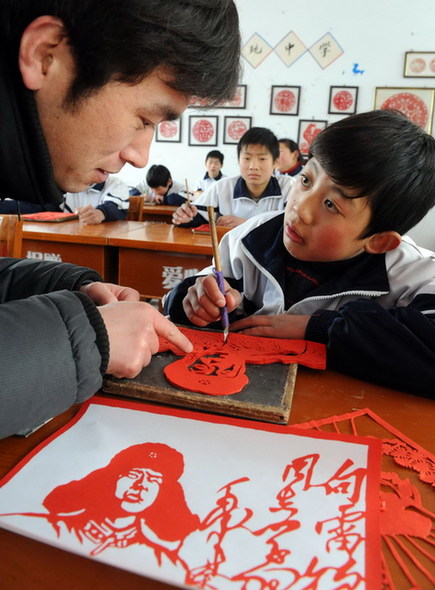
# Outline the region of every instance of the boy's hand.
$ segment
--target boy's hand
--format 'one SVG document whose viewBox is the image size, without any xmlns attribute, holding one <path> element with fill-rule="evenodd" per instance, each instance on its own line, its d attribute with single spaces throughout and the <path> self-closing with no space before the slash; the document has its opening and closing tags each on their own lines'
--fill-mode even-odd
<svg viewBox="0 0 435 590">
<path fill-rule="evenodd" d="M 173 214 L 172 219 L 173 224 L 177 225 L 190 222 L 197 214 L 197 208 L 193 205 L 188 205 L 187 203 L 183 203 Z"/>
<path fill-rule="evenodd" d="M 300 315 L 279 314 L 275 315 L 253 315 L 235 322 L 231 324 L 230 331 L 253 336 L 259 336 L 276 338 L 297 339 L 305 339 L 305 335 L 306 329 L 310 316 Z"/>
<path fill-rule="evenodd" d="M 154 194 L 152 198 L 152 202 L 159 205 L 163 204 L 164 200 L 164 195 Z"/>
<path fill-rule="evenodd" d="M 226 305 L 229 313 L 235 309 L 239 304 L 241 300 L 241 294 L 236 290 L 231 288 L 227 281 L 224 280 L 225 298 L 220 290 L 213 274 L 206 277 L 202 277 L 198 278 L 194 285 L 189 288 L 186 296 L 183 301 L 183 308 L 188 319 L 194 324 L 203 327 L 220 319 L 220 309 Z"/>
<path fill-rule="evenodd" d="M 87 206 L 79 208 L 75 211 L 77 215 L 78 213 L 80 222 L 87 224 L 99 224 L 105 220 L 105 216 L 103 212 L 99 209 L 95 208 L 88 204 Z"/>
<path fill-rule="evenodd" d="M 243 218 L 232 215 L 223 215 L 218 218 L 216 222 L 216 226 L 220 226 L 224 227 L 233 228 L 241 224 L 246 221 L 246 218 Z"/>
<path fill-rule="evenodd" d="M 108 332 L 110 352 L 107 373 L 119 378 L 134 378 L 144 367 L 150 363 L 152 355 L 158 351 L 159 345 L 159 336 L 168 340 L 184 352 L 191 352 L 193 348 L 189 340 L 179 331 L 177 327 L 160 313 L 152 306 L 144 302 L 124 301 L 119 301 L 98 307 Z"/>
<path fill-rule="evenodd" d="M 140 293 L 134 289 L 128 287 L 124 287 L 116 284 L 101 282 L 93 282 L 85 285 L 81 286 L 79 290 L 84 293 L 98 305 L 102 305 L 118 301 L 140 301 Z"/>
</svg>

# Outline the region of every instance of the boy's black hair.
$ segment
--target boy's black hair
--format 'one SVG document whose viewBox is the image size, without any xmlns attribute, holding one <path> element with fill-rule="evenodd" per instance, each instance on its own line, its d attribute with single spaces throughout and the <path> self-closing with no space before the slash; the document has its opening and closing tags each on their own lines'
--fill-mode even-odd
<svg viewBox="0 0 435 590">
<path fill-rule="evenodd" d="M 304 163 L 304 159 L 300 151 L 299 145 L 294 141 L 290 139 L 286 138 L 282 138 L 278 140 L 279 144 L 283 143 L 284 144 L 285 144 L 290 151 L 290 152 L 294 152 L 297 151 L 298 153 L 298 162 L 302 164 Z"/>
<path fill-rule="evenodd" d="M 316 136 L 310 147 L 310 157 L 315 157 L 326 174 L 336 183 L 347 188 L 356 189 L 359 193 L 353 198 L 368 197 L 371 209 L 371 220 L 362 238 L 378 233 L 391 230 L 403 234 L 416 225 L 435 204 L 435 139 L 399 112 L 390 110 L 376 110 L 347 117 L 326 128 Z"/>
<path fill-rule="evenodd" d="M 206 161 L 210 158 L 214 158 L 219 159 L 219 160 L 222 166 L 223 165 L 224 159 L 224 154 L 222 153 L 218 150 L 211 150 L 207 155 L 205 161 L 208 162 Z"/>
<path fill-rule="evenodd" d="M 233 0 L 116 0 L 2 0 L 0 15 L 0 50 L 8 56 L 8 60 L 16 64 L 19 44 L 23 31 L 33 20 L 43 15 L 53 15 L 64 22 L 66 36 L 75 60 L 76 75 L 69 92 L 67 104 L 74 106 L 81 98 L 98 90 L 111 80 L 135 84 L 142 80 L 160 66 L 167 69 L 174 76 L 169 86 L 189 96 L 193 95 L 208 99 L 211 104 L 232 98 L 239 80 L 240 68 L 240 36 L 237 11 Z"/>
<path fill-rule="evenodd" d="M 152 165 L 149 169 L 147 173 L 146 178 L 147 185 L 151 188 L 155 188 L 163 186 L 167 186 L 168 182 L 171 178 L 171 174 L 168 168 L 163 165 Z"/>
<path fill-rule="evenodd" d="M 237 144 L 237 157 L 239 158 L 243 147 L 250 145 L 260 145 L 266 147 L 271 154 L 274 161 L 279 158 L 279 145 L 278 140 L 274 133 L 267 128 L 257 127 L 252 127 L 247 131 L 246 131 Z"/>
</svg>

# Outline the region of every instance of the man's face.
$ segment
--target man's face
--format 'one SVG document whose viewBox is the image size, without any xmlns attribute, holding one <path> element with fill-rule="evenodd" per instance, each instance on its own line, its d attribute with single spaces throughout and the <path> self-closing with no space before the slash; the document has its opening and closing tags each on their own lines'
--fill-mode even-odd
<svg viewBox="0 0 435 590">
<path fill-rule="evenodd" d="M 163 480 L 162 474 L 151 469 L 133 468 L 125 475 L 121 475 L 117 481 L 116 485 L 115 496 L 121 500 L 121 506 L 126 512 L 133 513 L 137 513 L 141 512 L 153 504 L 157 497 Z"/>
<path fill-rule="evenodd" d="M 156 70 L 139 84 L 133 85 L 111 81 L 96 93 L 84 98 L 74 109 L 64 106 L 64 100 L 72 80 L 73 64 L 69 50 L 65 50 L 54 71 L 52 70 L 41 88 L 35 92 L 37 106 L 44 135 L 47 142 L 56 183 L 63 191 L 78 192 L 92 184 L 105 181 L 110 173 L 119 172 L 125 163 L 141 168 L 147 165 L 150 145 L 156 125 L 163 120 L 178 117 L 187 106 L 188 97 L 166 85 L 165 80 L 169 79 L 164 72 Z"/>
<path fill-rule="evenodd" d="M 254 144 L 243 146 L 240 153 L 239 160 L 240 172 L 247 185 L 248 189 L 254 192 L 263 186 L 265 188 L 273 173 L 275 163 L 271 154 L 265 146 Z"/>
<path fill-rule="evenodd" d="M 171 180 L 169 180 L 166 186 L 161 186 L 153 187 L 152 190 L 153 194 L 162 197 L 166 195 L 168 191 L 171 184 Z"/>
<path fill-rule="evenodd" d="M 218 175 L 222 166 L 220 160 L 217 158 L 215 158 L 211 157 L 213 158 L 208 158 L 206 162 L 206 168 L 209 175 L 209 177 L 214 178 Z"/>
<path fill-rule="evenodd" d="M 287 251 L 297 259 L 308 261 L 338 261 L 356 256 L 364 250 L 369 238 L 360 239 L 371 220 L 371 212 L 367 198 L 346 199 L 343 195 L 353 196 L 357 192 L 334 183 L 321 167 L 315 158 L 311 158 L 292 186 L 285 212 L 283 241 Z"/>
</svg>

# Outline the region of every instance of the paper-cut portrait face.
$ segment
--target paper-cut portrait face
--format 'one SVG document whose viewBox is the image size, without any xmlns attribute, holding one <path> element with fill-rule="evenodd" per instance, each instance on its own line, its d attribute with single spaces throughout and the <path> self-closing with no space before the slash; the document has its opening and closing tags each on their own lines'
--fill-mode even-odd
<svg viewBox="0 0 435 590">
<path fill-rule="evenodd" d="M 184 389 L 211 395 L 228 395 L 240 392 L 248 382 L 248 378 L 245 373 L 246 363 L 256 364 L 285 363 L 299 363 L 313 368 L 324 369 L 326 365 L 325 345 L 308 341 L 271 338 L 263 338 L 231 333 L 224 344 L 222 333 L 217 332 L 199 331 L 181 327 L 180 329 L 191 341 L 194 347 L 192 352 L 166 366 L 164 370 L 166 378 L 174 385 Z M 171 350 L 179 356 L 185 354 L 172 346 L 168 341 L 161 339 L 160 344 L 160 352 Z"/>
<path fill-rule="evenodd" d="M 110 546 L 124 546 L 135 543 L 154 544 L 167 548 L 168 543 L 180 541 L 198 526 L 198 517 L 191 512 L 186 503 L 183 490 L 178 480 L 184 471 L 184 462 L 182 454 L 165 444 L 157 443 L 145 443 L 129 447 L 115 455 L 107 466 L 93 471 L 83 478 L 57 487 L 42 502 L 49 513 L 48 519 L 58 532 L 62 523 L 80 539 L 88 539 L 97 546 L 92 554 L 97 554 Z M 173 513 L 177 513 L 177 519 L 173 518 Z"/>
</svg>

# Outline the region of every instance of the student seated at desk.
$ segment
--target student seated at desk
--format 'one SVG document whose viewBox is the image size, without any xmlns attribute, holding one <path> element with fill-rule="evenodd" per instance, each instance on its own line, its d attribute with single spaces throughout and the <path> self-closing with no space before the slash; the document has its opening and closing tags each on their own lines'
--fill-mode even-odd
<svg viewBox="0 0 435 590">
<path fill-rule="evenodd" d="M 126 218 L 129 206 L 129 190 L 127 184 L 118 178 L 111 176 L 104 182 L 94 184 L 85 190 L 78 193 L 65 192 L 62 209 L 69 212 L 78 213 L 80 221 L 86 224 L 98 224 L 106 221 L 125 220 Z"/>
<path fill-rule="evenodd" d="M 144 195 L 145 201 L 158 204 L 178 206 L 187 201 L 185 187 L 182 183 L 172 180 L 171 174 L 168 168 L 163 165 L 152 165 L 148 171 L 146 177 L 146 182 L 139 183 L 134 189 L 129 192 L 133 195 Z"/>
<path fill-rule="evenodd" d="M 244 134 L 237 145 L 237 153 L 240 169 L 240 176 L 224 178 L 201 194 L 190 207 L 185 203 L 173 213 L 173 223 L 182 227 L 196 227 L 208 221 L 207 206 L 213 206 L 218 214 L 217 225 L 229 227 L 236 227 L 251 217 L 267 211 L 283 210 L 289 194 L 293 179 L 287 176 L 275 177 L 273 172 L 279 156 L 279 146 L 277 138 L 269 129 L 258 127 L 253 127 Z"/>
<path fill-rule="evenodd" d="M 281 138 L 279 141 L 279 149 L 280 153 L 275 172 L 276 176 L 283 175 L 295 176 L 301 172 L 303 167 L 304 161 L 300 152 L 298 144 L 292 140 L 287 138 Z"/>
<path fill-rule="evenodd" d="M 218 150 L 211 150 L 207 155 L 205 160 L 206 170 L 205 174 L 196 180 L 194 194 L 196 199 L 203 191 L 212 186 L 218 181 L 225 177 L 221 170 L 224 160 L 224 155 Z"/>
<path fill-rule="evenodd" d="M 313 141 L 309 160 L 293 187 L 285 212 L 264 214 L 227 233 L 222 239 L 219 247 L 226 292 L 224 298 L 209 267 L 199 274 L 204 276 L 185 279 L 166 298 L 164 310 L 176 323 L 190 323 L 203 327 L 216 322 L 224 304 L 233 317 L 232 331 L 258 336 L 306 339 L 327 344 L 327 367 L 362 379 L 435 399 L 435 254 L 419 247 L 409 238 L 400 237 L 418 223 L 435 203 L 435 139 L 397 112 L 378 110 L 347 117 L 326 128 Z"/>
</svg>

